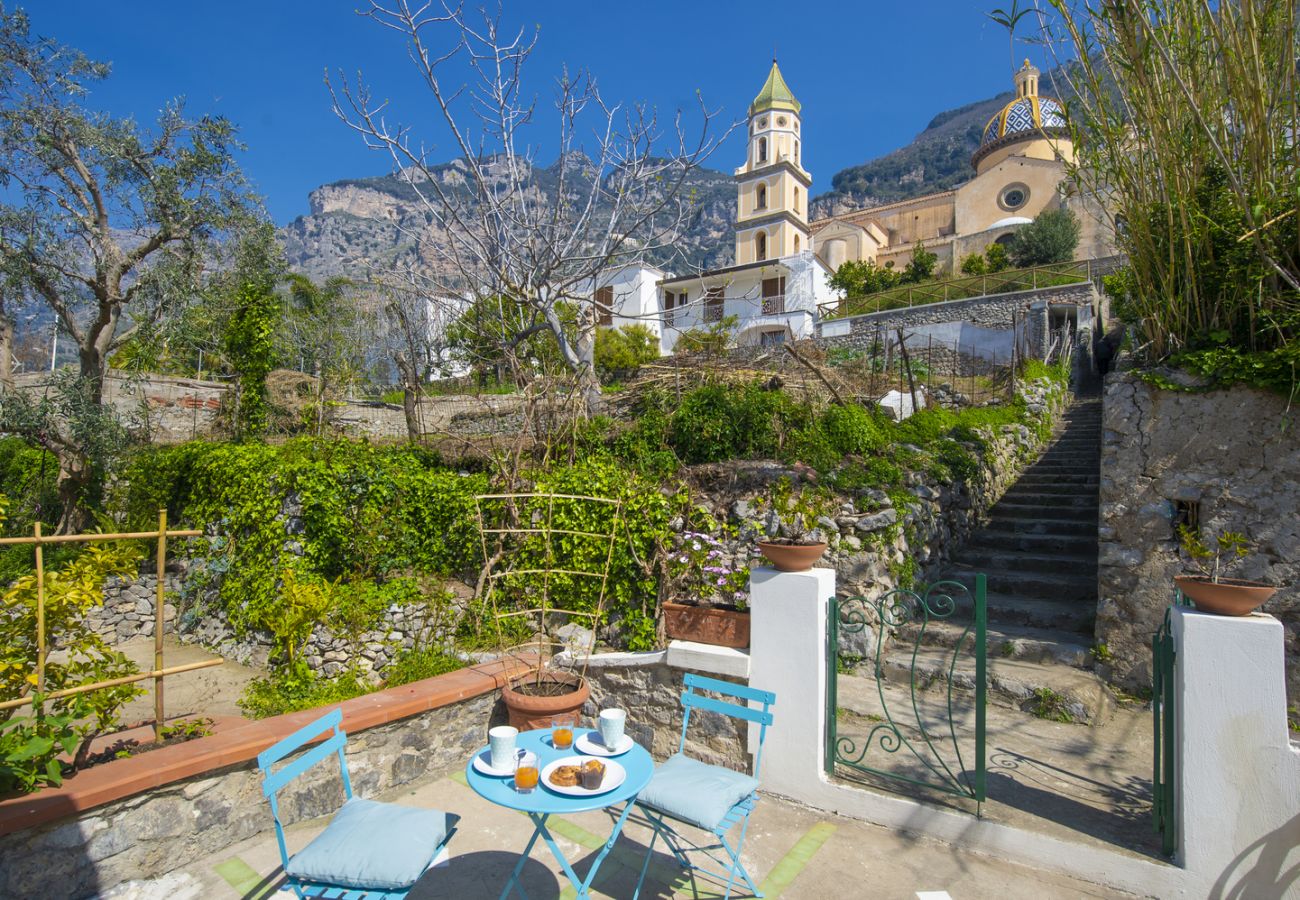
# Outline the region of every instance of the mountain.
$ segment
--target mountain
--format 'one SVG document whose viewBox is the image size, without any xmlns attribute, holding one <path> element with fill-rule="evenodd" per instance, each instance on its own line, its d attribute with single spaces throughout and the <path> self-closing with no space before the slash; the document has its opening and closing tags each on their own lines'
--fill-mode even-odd
<svg viewBox="0 0 1300 900">
<path fill-rule="evenodd" d="M 953 188 L 972 178 L 971 156 L 979 147 L 985 125 L 1015 95 L 1012 91 L 939 114 L 909 144 L 871 161 L 841 170 L 832 177 L 832 190 L 814 198 L 809 210 L 815 219 L 865 207 L 880 205 Z"/>
<path fill-rule="evenodd" d="M 414 189 L 400 174 L 343 181 L 322 186 L 310 194 L 310 212 L 280 230 L 292 267 L 315 278 L 346 274 L 364 278 L 367 267 L 411 263 L 436 267 L 438 236 Z M 1011 91 L 936 115 L 910 143 L 881 157 L 837 172 L 832 178 L 832 190 L 812 199 L 810 213 L 814 219 L 855 209 L 898 201 L 955 187 L 973 177 L 970 158 L 979 145 L 984 126 L 1015 94 Z M 698 212 L 672 259 L 662 258 L 651 260 L 678 272 L 729 265 L 733 261 L 735 189 L 731 176 L 722 172 L 702 168 L 694 173 L 688 189 Z M 432 168 L 431 175 L 447 186 L 464 185 L 465 162 L 455 161 Z M 535 172 L 534 182 L 550 203 L 556 199 L 558 162 Z M 1053 72 L 1042 77 L 1044 86 L 1053 84 Z"/>
<path fill-rule="evenodd" d="M 316 279 L 345 274 L 363 280 L 370 268 L 391 268 L 409 265 L 435 269 L 444 264 L 437 250 L 444 236 L 415 189 L 401 173 L 384 176 L 343 180 L 319 187 L 309 195 L 310 212 L 285 225 L 279 232 L 291 267 Z M 661 253 L 650 261 L 684 272 L 694 267 L 713 268 L 729 264 L 733 257 L 735 186 L 729 174 L 701 168 L 690 175 L 682 193 L 689 198 L 695 212 L 676 254 Z M 444 190 L 470 195 L 465 180 L 466 162 L 458 160 L 430 168 L 429 177 L 438 179 Z M 559 162 L 553 165 L 533 171 L 531 182 L 549 205 L 559 202 Z"/>
</svg>

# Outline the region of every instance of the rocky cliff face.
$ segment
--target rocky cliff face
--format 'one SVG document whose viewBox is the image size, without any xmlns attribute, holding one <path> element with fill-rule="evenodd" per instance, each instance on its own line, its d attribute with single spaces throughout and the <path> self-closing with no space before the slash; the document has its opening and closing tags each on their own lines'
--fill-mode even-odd
<svg viewBox="0 0 1300 900">
<path fill-rule="evenodd" d="M 285 226 L 280 233 L 292 268 L 317 279 L 341 274 L 362 279 L 374 268 L 381 271 L 406 266 L 437 270 L 448 265 L 439 250 L 446 236 L 418 192 L 401 174 L 340 181 L 318 188 L 309 195 L 310 212 Z M 733 257 L 735 188 L 729 175 L 711 170 L 697 171 L 683 192 L 693 206 L 693 216 L 676 254 L 665 252 L 653 255 L 652 262 L 681 271 L 697 266 L 709 268 L 729 264 Z M 531 172 L 533 189 L 542 204 L 559 202 L 558 164 Z M 455 161 L 432 169 L 431 177 L 438 179 L 444 190 L 465 191 L 465 162 Z"/>
</svg>

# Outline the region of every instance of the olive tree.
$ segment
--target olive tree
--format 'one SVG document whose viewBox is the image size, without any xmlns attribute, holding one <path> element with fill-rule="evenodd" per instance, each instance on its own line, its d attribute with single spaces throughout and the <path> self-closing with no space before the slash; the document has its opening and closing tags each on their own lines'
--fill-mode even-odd
<svg viewBox="0 0 1300 900">
<path fill-rule="evenodd" d="M 108 76 L 110 67 L 51 40 L 33 36 L 22 11 L 0 11 L 0 217 L 0 262 L 9 285 L 47 307 L 77 348 L 76 388 L 88 408 L 101 406 L 108 358 L 129 338 L 189 301 L 196 293 L 209 243 L 253 212 L 254 204 L 233 157 L 238 147 L 233 124 L 218 117 L 187 118 L 180 102 L 165 104 L 152 128 L 86 109 L 82 104 L 89 85 Z M 60 494 L 64 507 L 60 531 L 78 530 L 86 521 L 81 499 L 92 476 L 87 454 L 56 420 L 27 433 L 58 456 Z"/>
</svg>

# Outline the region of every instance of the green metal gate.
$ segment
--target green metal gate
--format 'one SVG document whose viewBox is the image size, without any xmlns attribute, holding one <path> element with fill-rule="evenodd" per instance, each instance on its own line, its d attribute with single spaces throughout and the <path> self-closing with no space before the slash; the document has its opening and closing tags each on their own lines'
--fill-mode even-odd
<svg viewBox="0 0 1300 900">
<path fill-rule="evenodd" d="M 825 749 L 825 771 L 849 777 L 861 773 L 899 783 L 930 788 L 983 803 L 986 798 L 986 762 L 987 640 L 986 577 L 978 574 L 973 589 L 958 581 L 940 581 L 920 591 L 898 589 L 872 601 L 864 597 L 831 598 L 828 634 L 828 725 Z M 972 618 L 947 649 L 934 650 L 926 639 L 936 623 L 948 622 L 963 603 L 968 600 Z M 849 702 L 850 686 L 858 690 L 855 700 L 862 701 L 861 692 L 874 689 L 875 701 L 865 698 L 870 711 L 860 714 L 840 704 Z M 853 685 L 840 672 L 851 661 L 860 661 L 874 679 L 858 677 Z M 866 651 L 858 655 L 841 652 L 845 644 Z M 939 681 L 946 681 L 946 690 L 927 690 Z"/>
<path fill-rule="evenodd" d="M 1153 823 L 1156 831 L 1161 834 L 1163 852 L 1171 857 L 1179 847 L 1175 812 L 1175 677 L 1176 655 L 1171 629 L 1171 608 L 1166 611 L 1163 624 L 1152 637 L 1153 664 L 1152 669 L 1153 755 Z"/>
</svg>

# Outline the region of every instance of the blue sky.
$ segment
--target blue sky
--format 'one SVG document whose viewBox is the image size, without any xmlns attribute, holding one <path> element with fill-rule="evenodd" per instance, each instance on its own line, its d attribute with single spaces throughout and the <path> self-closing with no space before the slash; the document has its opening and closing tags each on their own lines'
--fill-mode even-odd
<svg viewBox="0 0 1300 900">
<path fill-rule="evenodd" d="M 815 177 L 814 194 L 827 190 L 834 172 L 893 150 L 922 130 L 934 114 L 1011 88 L 1006 33 L 983 16 L 990 4 L 941 0 L 901 3 L 825 0 L 819 4 L 661 0 L 656 3 L 506 0 L 509 21 L 541 25 L 540 42 L 530 64 L 530 85 L 543 96 L 564 65 L 591 70 L 607 98 L 653 103 L 664 113 L 693 104 L 696 89 L 730 118 L 740 117 L 765 78 L 774 49 L 793 92 L 804 105 L 804 161 Z M 440 139 L 427 94 L 416 80 L 399 37 L 356 15 L 357 0 L 226 0 L 218 4 L 149 0 L 41 0 L 25 4 L 35 30 L 114 64 L 111 79 L 95 87 L 91 106 L 148 120 L 169 97 L 184 96 L 191 114 L 220 113 L 237 123 L 248 149 L 241 162 L 279 224 L 307 212 L 307 192 L 326 182 L 389 172 L 390 164 L 335 118 L 322 80 L 325 69 L 362 70 L 377 96 L 390 98 L 397 115 L 434 143 Z M 743 157 L 742 136 L 733 136 L 711 161 L 711 167 L 730 171 Z M 539 157 L 548 163 L 555 153 L 542 142 Z M 1042 66 L 1041 52 L 1020 48 Z"/>
</svg>

